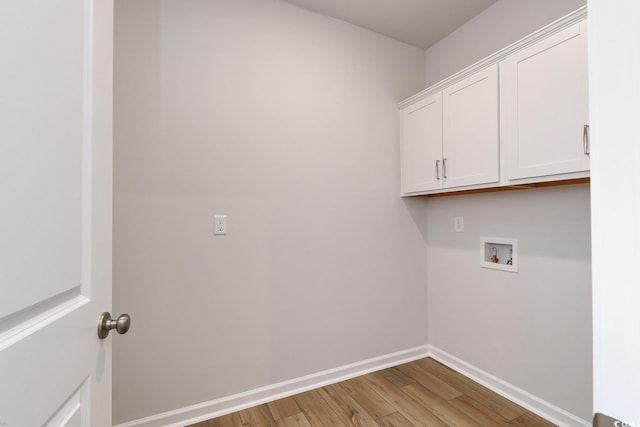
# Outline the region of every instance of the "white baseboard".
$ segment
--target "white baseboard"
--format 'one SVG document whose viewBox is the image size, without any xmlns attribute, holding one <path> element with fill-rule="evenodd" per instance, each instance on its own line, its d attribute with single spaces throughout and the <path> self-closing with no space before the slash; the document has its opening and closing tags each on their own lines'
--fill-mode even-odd
<svg viewBox="0 0 640 427">
<path fill-rule="evenodd" d="M 181 427 L 206 420 L 282 398 L 372 372 L 423 358 L 428 356 L 427 346 L 422 346 L 374 358 L 290 380 L 222 398 L 127 422 L 113 427 Z"/>
<path fill-rule="evenodd" d="M 591 427 L 591 422 L 582 419 L 558 407 L 492 375 L 461 360 L 431 345 L 427 346 L 429 356 L 447 366 L 497 393 L 517 404 L 555 424 L 562 427 Z"/>
<path fill-rule="evenodd" d="M 591 423 L 572 414 L 453 356 L 431 345 L 426 345 L 378 357 L 255 389 L 249 391 L 124 423 L 113 427 L 181 427 L 213 418 L 258 405 L 376 371 L 426 357 L 431 357 L 449 367 L 549 421 L 562 427 L 590 427 Z"/>
</svg>

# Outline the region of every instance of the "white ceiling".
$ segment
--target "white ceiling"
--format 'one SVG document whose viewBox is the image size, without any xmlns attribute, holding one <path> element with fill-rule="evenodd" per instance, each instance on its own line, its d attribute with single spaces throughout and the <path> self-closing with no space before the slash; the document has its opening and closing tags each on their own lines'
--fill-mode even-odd
<svg viewBox="0 0 640 427">
<path fill-rule="evenodd" d="M 301 7 L 326 15 L 331 16 L 425 49 L 431 46 L 495 2 L 497 0 L 285 0 Z"/>
</svg>

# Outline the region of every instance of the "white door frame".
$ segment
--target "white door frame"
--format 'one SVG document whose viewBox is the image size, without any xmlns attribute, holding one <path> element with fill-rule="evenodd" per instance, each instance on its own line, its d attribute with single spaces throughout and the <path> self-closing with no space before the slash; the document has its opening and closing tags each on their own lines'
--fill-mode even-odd
<svg viewBox="0 0 640 427">
<path fill-rule="evenodd" d="M 640 83 L 640 27 L 637 20 L 640 15 L 640 2 L 633 0 L 589 0 L 590 100 L 592 154 L 591 165 L 592 266 L 593 270 L 594 411 L 618 418 L 634 426 L 640 426 L 640 210 Z"/>
</svg>

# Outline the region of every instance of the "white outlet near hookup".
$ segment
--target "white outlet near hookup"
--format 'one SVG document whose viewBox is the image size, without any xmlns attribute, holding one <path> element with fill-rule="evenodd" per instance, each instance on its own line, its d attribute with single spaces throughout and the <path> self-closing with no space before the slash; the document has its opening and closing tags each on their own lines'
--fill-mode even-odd
<svg viewBox="0 0 640 427">
<path fill-rule="evenodd" d="M 227 216 L 225 215 L 215 215 L 214 218 L 214 235 L 226 235 L 227 233 Z"/>
</svg>

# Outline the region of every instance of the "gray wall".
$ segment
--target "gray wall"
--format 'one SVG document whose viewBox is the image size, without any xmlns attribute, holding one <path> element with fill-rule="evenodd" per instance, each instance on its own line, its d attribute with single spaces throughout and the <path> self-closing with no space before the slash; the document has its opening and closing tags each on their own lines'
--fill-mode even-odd
<svg viewBox="0 0 640 427">
<path fill-rule="evenodd" d="M 592 368 L 589 185 L 583 184 L 576 186 L 450 197 L 430 200 L 427 211 L 428 319 L 429 344 L 584 419 L 591 419 Z M 514 273 L 480 268 L 480 237 L 517 238 L 519 245 L 519 273 Z M 464 216 L 465 232 L 454 232 L 454 216 Z"/>
<path fill-rule="evenodd" d="M 546 25 L 586 4 L 586 0 L 500 0 L 427 50 L 425 58 L 426 65 L 425 78 L 427 87 L 501 49 L 513 43 Z"/>
<path fill-rule="evenodd" d="M 590 419 L 592 406 L 592 357 L 590 231 L 589 184 L 564 187 L 430 199 L 427 206 L 428 274 L 428 331 L 430 344 L 584 419 Z M 557 1 L 501 0 L 426 52 L 426 85 L 430 84 L 467 66 L 579 7 L 584 1 Z M 479 240 L 481 236 L 519 238 L 520 271 L 516 274 L 479 268 Z M 464 216 L 466 232 L 454 233 L 453 216 Z"/>
<path fill-rule="evenodd" d="M 396 102 L 427 86 L 463 68 L 585 3 L 573 0 L 501 0 L 425 53 L 376 34 L 276 1 L 252 0 L 116 0 L 115 117 L 114 312 L 131 312 L 135 323 L 129 334 L 114 341 L 114 423 L 118 423 L 217 398 L 420 345 L 431 344 L 587 420 L 591 413 L 591 371 L 589 189 L 588 185 L 432 199 L 400 199 Z M 479 236 L 519 238 L 521 271 L 515 274 L 479 269 Z M 229 235 L 212 237 L 213 214 L 229 214 Z M 465 233 L 453 233 L 453 216 L 465 215 Z"/>
<path fill-rule="evenodd" d="M 397 102 L 423 88 L 424 52 L 376 34 L 274 0 L 117 0 L 115 24 L 115 139 L 114 312 L 131 312 L 134 324 L 129 334 L 114 341 L 114 423 L 119 423 L 426 344 L 426 276 L 425 201 L 399 198 L 399 170 Z M 213 214 L 228 214 L 229 235 L 213 237 Z"/>
</svg>

